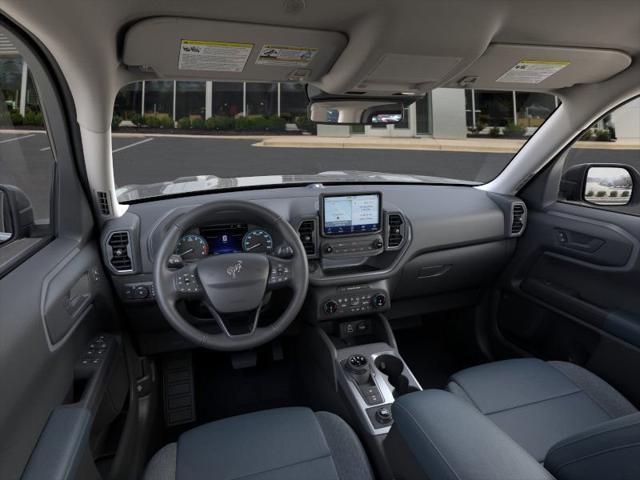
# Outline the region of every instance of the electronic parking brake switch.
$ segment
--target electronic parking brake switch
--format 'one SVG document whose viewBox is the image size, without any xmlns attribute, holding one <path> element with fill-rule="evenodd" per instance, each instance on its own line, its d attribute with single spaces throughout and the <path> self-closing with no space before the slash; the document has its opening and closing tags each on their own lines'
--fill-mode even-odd
<svg viewBox="0 0 640 480">
<path fill-rule="evenodd" d="M 376 405 L 384 402 L 379 390 L 372 378 L 370 365 L 366 357 L 361 354 L 354 354 L 347 358 L 345 362 L 344 367 L 356 383 L 365 401 L 369 405 Z"/>
</svg>

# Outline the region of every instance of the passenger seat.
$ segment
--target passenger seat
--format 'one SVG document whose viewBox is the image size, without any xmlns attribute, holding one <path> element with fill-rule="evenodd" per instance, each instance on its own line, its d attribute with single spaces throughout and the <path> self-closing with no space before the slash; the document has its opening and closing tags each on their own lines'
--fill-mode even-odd
<svg viewBox="0 0 640 480">
<path fill-rule="evenodd" d="M 532 358 L 523 358 L 490 363 L 466 369 L 453 375 L 446 389 L 470 403 L 540 462 L 544 461 L 552 447 L 559 442 L 606 422 L 637 413 L 636 408 L 617 391 L 603 380 L 585 369 L 573 364 L 559 361 L 547 362 Z M 640 426 L 640 413 L 628 419 Z"/>
</svg>

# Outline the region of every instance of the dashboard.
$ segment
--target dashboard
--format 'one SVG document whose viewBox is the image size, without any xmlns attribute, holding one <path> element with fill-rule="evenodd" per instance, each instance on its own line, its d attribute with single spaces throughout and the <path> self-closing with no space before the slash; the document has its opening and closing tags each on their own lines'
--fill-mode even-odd
<svg viewBox="0 0 640 480">
<path fill-rule="evenodd" d="M 475 305 L 482 290 L 498 276 L 511 256 L 526 223 L 526 204 L 516 197 L 497 195 L 466 186 L 410 185 L 315 185 L 235 191 L 160 199 L 131 205 L 122 217 L 110 220 L 104 226 L 101 239 L 102 253 L 116 290 L 131 313 L 130 321 L 134 330 L 148 333 L 150 340 L 144 351 L 159 349 L 158 331 L 169 331 L 155 303 L 153 279 L 154 256 L 167 230 L 183 214 L 204 203 L 228 200 L 246 200 L 267 207 L 289 223 L 298 235 L 305 250 L 309 267 L 309 285 L 306 304 L 300 315 L 308 322 L 346 321 L 353 317 L 383 313 L 390 319 L 444 309 Z M 261 253 L 277 257 L 287 252 L 284 240 L 250 216 L 231 211 L 227 216 L 207 219 L 185 231 L 174 250 L 187 262 L 210 256 L 241 252 Z"/>
</svg>

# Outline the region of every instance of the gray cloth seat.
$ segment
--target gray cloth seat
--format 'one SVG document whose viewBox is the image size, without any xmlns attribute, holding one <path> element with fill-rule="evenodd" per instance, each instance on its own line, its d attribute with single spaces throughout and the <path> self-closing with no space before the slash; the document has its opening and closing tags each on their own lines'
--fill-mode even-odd
<svg viewBox="0 0 640 480">
<path fill-rule="evenodd" d="M 149 463 L 143 480 L 197 480 L 201 479 L 232 480 L 283 480 L 292 479 L 323 480 L 372 480 L 373 476 L 364 449 L 353 431 L 344 421 L 335 415 L 325 412 L 315 413 L 308 409 L 295 407 L 269 410 L 229 418 L 203 425 L 182 434 L 176 443 L 169 444 L 157 452 Z"/>
<path fill-rule="evenodd" d="M 578 366 L 564 362 L 545 362 L 538 359 L 527 358 L 495 362 L 470 368 L 454 374 L 450 379 L 447 389 L 470 403 L 491 420 L 541 463 L 551 448 L 557 443 L 605 422 L 638 412 L 634 406 L 612 387 L 597 376 Z"/>
</svg>

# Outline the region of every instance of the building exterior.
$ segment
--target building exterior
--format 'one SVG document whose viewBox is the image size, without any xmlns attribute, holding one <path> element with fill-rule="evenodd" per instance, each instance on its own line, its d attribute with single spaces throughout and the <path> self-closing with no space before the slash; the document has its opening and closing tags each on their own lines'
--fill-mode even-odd
<svg viewBox="0 0 640 480">
<path fill-rule="evenodd" d="M 518 125 L 531 131 L 538 127 L 557 106 L 557 98 L 552 95 L 521 92 L 505 92 L 452 89 L 436 89 L 424 98 L 407 108 L 405 119 L 400 124 L 359 127 L 319 127 L 319 135 L 345 136 L 356 135 L 407 137 L 432 136 L 439 138 L 465 138 L 469 133 L 480 132 L 494 126 L 503 127 L 509 124 Z M 302 84 L 282 83 L 157 81 L 145 81 L 131 84 L 122 89 L 115 101 L 114 114 L 125 120 L 146 115 L 158 115 L 170 117 L 175 120 L 185 117 L 197 116 L 207 118 L 216 115 L 234 116 L 242 115 L 246 116 L 259 115 L 282 117 L 292 122 L 297 117 L 306 115 L 307 100 Z"/>
<path fill-rule="evenodd" d="M 35 112 L 40 112 L 40 106 L 37 91 L 34 86 L 32 78 L 28 71 L 28 67 L 13 45 L 6 36 L 0 33 L 0 93 L 6 105 L 9 109 L 19 111 L 23 117 L 27 111 Z"/>
<path fill-rule="evenodd" d="M 530 136 L 558 106 L 558 98 L 548 94 L 511 91 L 485 91 L 469 89 L 436 89 L 406 109 L 405 117 L 401 123 L 393 125 L 357 126 L 318 126 L 318 135 L 345 137 L 359 135 L 382 137 L 413 137 L 428 136 L 445 139 L 459 139 L 474 135 L 488 135 L 494 126 Z M 126 86 L 117 95 L 114 105 L 114 117 L 119 122 L 139 123 L 141 117 L 151 115 L 165 118 L 170 124 L 184 118 L 203 120 L 213 116 L 225 116 L 229 117 L 252 116 L 282 117 L 291 124 L 306 116 L 307 99 L 303 85 L 292 83 L 219 82 L 215 81 L 141 81 Z M 7 109 L 23 116 L 40 112 L 38 96 L 27 66 L 7 38 L 0 34 L 0 93 Z M 611 117 L 599 123 L 598 128 L 615 127 L 616 139 L 637 138 L 640 127 L 640 99 L 636 99 L 612 113 Z"/>
</svg>

